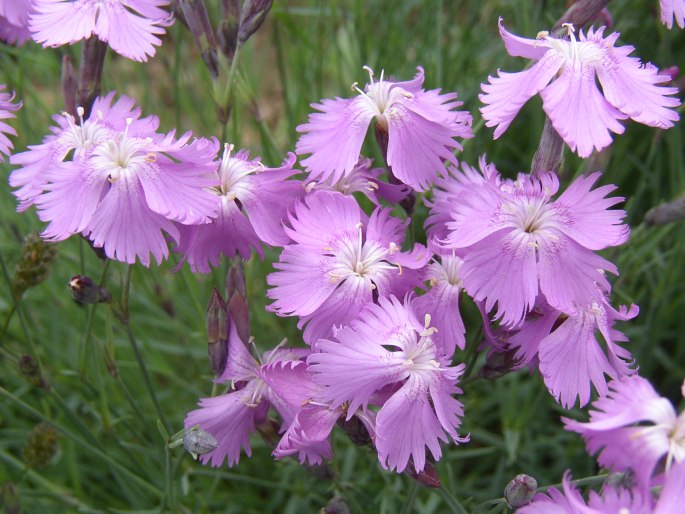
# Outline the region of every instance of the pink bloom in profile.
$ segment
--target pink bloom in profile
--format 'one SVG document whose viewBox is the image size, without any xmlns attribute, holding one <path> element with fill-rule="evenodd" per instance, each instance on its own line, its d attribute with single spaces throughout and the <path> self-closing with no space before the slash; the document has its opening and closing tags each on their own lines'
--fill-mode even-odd
<svg viewBox="0 0 685 514">
<path fill-rule="evenodd" d="M 416 298 L 413 302 L 414 311 L 420 318 L 428 314 L 431 318 L 431 326 L 437 330 L 432 336 L 433 341 L 438 349 L 440 355 L 450 361 L 456 348 L 465 349 L 465 327 L 460 312 L 459 304 L 463 287 L 461 276 L 461 267 L 463 262 L 458 256 L 445 256 L 427 266 L 426 278 L 430 281 L 430 289 L 424 294 Z"/>
<path fill-rule="evenodd" d="M 670 77 L 659 73 L 657 68 L 650 64 L 642 64 L 638 58 L 628 56 L 635 49 L 631 46 L 614 47 L 619 34 L 614 32 L 604 39 L 604 26 L 597 31 L 589 30 L 586 37 L 581 30 L 578 40 L 571 25 L 569 29 L 570 40 L 557 39 L 543 33 L 535 40 L 518 37 L 505 30 L 500 20 L 500 34 L 510 55 L 533 59 L 536 63 L 525 71 L 514 73 L 498 72 L 498 77 L 489 77 L 489 83 L 482 85 L 481 101 L 487 105 L 480 109 L 488 127 L 496 126 L 494 138 L 498 138 L 508 127 L 522 106 L 537 93 L 541 94 L 544 110 L 558 133 L 573 151 L 581 157 L 588 157 L 594 149 L 601 150 L 612 142 L 610 131 L 621 134 L 625 129 L 619 121 L 628 118 L 646 125 L 663 129 L 672 127 L 680 116 L 672 109 L 680 104 L 679 99 L 669 96 L 677 93 L 677 88 L 658 85 L 669 81 Z M 601 93 L 595 82 L 596 76 L 602 87 Z"/>
<path fill-rule="evenodd" d="M 13 113 L 22 107 L 22 102 L 13 103 L 14 97 L 16 95 L 4 91 L 6 87 L 5 85 L 0 85 L 0 120 L 12 119 L 16 117 Z M 9 156 L 10 152 L 13 148 L 13 145 L 7 136 L 7 134 L 16 135 L 16 130 L 3 121 L 0 121 L 0 162 L 4 161 L 2 154 Z"/>
<path fill-rule="evenodd" d="M 445 169 L 444 160 L 456 164 L 453 150 L 463 148 L 454 138 L 472 138 L 470 113 L 453 110 L 463 104 L 456 101 L 456 93 L 441 94 L 439 90 L 427 90 L 422 89 L 424 78 L 423 69 L 419 67 L 414 80 L 403 82 L 385 81 L 382 72 L 379 82 L 374 82 L 372 69 L 368 68 L 371 82 L 362 90 L 355 87 L 360 96 L 350 99 L 325 99 L 311 106 L 320 112 L 311 114 L 307 123 L 298 127 L 298 131 L 304 133 L 297 142 L 296 151 L 298 155 L 312 154 L 302 162 L 313 180 L 339 180 L 353 171 L 359 159 L 361 147 L 371 122 L 375 120 L 377 129 L 388 133 L 387 163 L 392 167 L 393 173 L 399 180 L 419 191 L 425 191 Z"/>
<path fill-rule="evenodd" d="M 34 40 L 46 47 L 53 47 L 72 44 L 95 35 L 102 41 L 107 43 L 116 52 L 134 61 L 145 61 L 154 55 L 161 41 L 157 36 L 165 33 L 165 28 L 173 23 L 172 14 L 161 8 L 169 4 L 169 0 L 108 0 L 104 2 L 100 0 L 34 0 L 34 13 L 30 16 L 29 27 Z"/>
<path fill-rule="evenodd" d="M 422 279 L 420 271 L 432 255 L 423 245 L 415 244 L 410 252 L 400 251 L 407 222 L 391 216 L 390 209 L 376 208 L 368 219 L 353 197 L 334 192 L 316 191 L 293 208 L 286 231 L 293 243 L 283 248 L 279 261 L 273 265 L 278 271 L 267 276 L 267 283 L 272 286 L 266 294 L 275 302 L 268 308 L 282 316 L 300 316 L 300 327 L 307 324 L 303 336 L 306 343 L 313 344 L 318 338 L 330 336 L 334 325 L 346 325 L 360 314 L 365 305 L 372 302 L 375 296 L 404 295 L 421 284 Z"/>
<path fill-rule="evenodd" d="M 266 168 L 258 158 L 250 159 L 248 151 L 242 150 L 231 156 L 232 146 L 226 145 L 222 159 L 216 171 L 219 185 L 209 188 L 213 195 L 212 202 L 219 214 L 209 223 L 198 225 L 177 225 L 180 235 L 180 242 L 176 251 L 182 254 L 181 264 L 187 260 L 193 272 L 209 273 L 210 266 L 218 266 L 222 254 L 230 258 L 238 254 L 248 260 L 253 248 L 263 257 L 262 243 L 274 246 L 283 246 L 291 241 L 282 228 L 282 220 L 287 219 L 288 207 L 304 194 L 301 182 L 287 179 L 298 172 L 292 169 L 296 156 L 291 153 L 279 168 Z"/>
<path fill-rule="evenodd" d="M 33 0 L 0 0 L 0 40 L 4 41 L 9 44 L 21 46 L 28 40 L 31 39 L 31 34 L 28 28 L 29 15 L 32 11 Z"/>
<path fill-rule="evenodd" d="M 200 461 L 205 464 L 209 463 L 214 467 L 221 466 L 226 459 L 229 467 L 238 464 L 242 448 L 248 456 L 252 454 L 248 436 L 256 431 L 256 426 L 265 421 L 269 408 L 273 405 L 287 423 L 291 422 L 294 412 L 285 401 L 278 397 L 264 381 L 261 374 L 263 368 L 274 362 L 297 360 L 303 356 L 303 352 L 278 348 L 264 355 L 262 364 L 256 361 L 240 339 L 234 323 L 230 327 L 228 347 L 229 351 L 226 368 L 217 382 L 221 383 L 231 381 L 232 389 L 229 393 L 213 397 L 201 399 L 199 403 L 200 408 L 187 413 L 184 423 L 186 430 L 198 425 L 201 429 L 211 434 L 219 443 L 217 448 L 199 457 Z"/>
<path fill-rule="evenodd" d="M 45 137 L 42 144 L 29 146 L 27 151 L 12 155 L 9 162 L 19 167 L 10 174 L 9 182 L 12 187 L 19 188 L 12 193 L 20 200 L 18 210 L 22 211 L 33 205 L 35 198 L 44 191 L 51 171 L 64 166 L 76 168 L 87 159 L 97 145 L 125 130 L 131 136 L 146 137 L 157 130 L 160 122 L 156 116 L 141 117 L 142 112 L 131 97 L 122 96 L 113 103 L 115 92 L 111 92 L 105 96 L 96 98 L 89 118 L 78 122 L 69 114 L 55 115 L 53 119 L 57 125 L 50 127 L 51 134 Z M 79 108 L 80 117 L 83 113 L 83 109 Z"/>
<path fill-rule="evenodd" d="M 461 272 L 465 290 L 477 301 L 484 301 L 486 310 L 490 311 L 497 305 L 496 317 L 510 328 L 517 327 L 531 310 L 539 293 L 543 293 L 548 304 L 558 310 L 570 314 L 585 306 L 603 303 L 604 292 L 611 290 L 602 270 L 617 274 L 616 266 L 593 252 L 626 242 L 630 230 L 622 221 L 625 211 L 609 209 L 624 198 L 606 196 L 616 188 L 610 185 L 593 188 L 601 173 L 578 177 L 556 200 L 552 199 L 560 186 L 554 173 L 544 173 L 537 176 L 520 174 L 516 181 L 501 181 L 495 173 L 479 184 L 474 182 L 468 194 L 462 195 L 451 211 L 452 221 L 446 223 L 449 233 L 443 243 L 445 249 L 455 250 L 464 260 Z"/>
<path fill-rule="evenodd" d="M 681 29 L 685 28 L 685 0 L 660 0 L 661 21 L 668 29 L 672 29 L 674 20 L 674 17 L 676 23 Z"/>
<path fill-rule="evenodd" d="M 347 420 L 359 409 L 366 410 L 368 405 L 375 402 L 379 392 L 385 388 L 391 388 L 376 417 L 376 446 L 381 464 L 387 468 L 401 472 L 412 462 L 415 470 L 420 473 L 426 465 L 426 448 L 437 461 L 441 456 L 440 441 L 448 442 L 450 438 L 456 443 L 468 441 L 456 433 L 463 415 L 463 405 L 452 396 L 462 391 L 456 385 L 464 369 L 464 364 L 452 368 L 447 359 L 441 357 L 432 339 L 435 329 L 419 323 L 410 304 L 400 302 L 394 297 L 387 298 L 381 297 L 378 304 L 369 304 L 352 325 L 339 329 L 332 340 L 320 339 L 316 346 L 318 352 L 310 355 L 307 360 L 314 374 L 314 381 L 324 386 L 323 396 L 330 401 L 332 409 L 347 403 Z"/>
<path fill-rule="evenodd" d="M 609 384 L 610 392 L 605 398 L 600 398 L 593 403 L 589 422 L 584 423 L 564 418 L 566 429 L 580 433 L 586 441 L 588 451 L 593 454 L 599 453 L 598 463 L 615 471 L 632 470 L 641 485 L 648 487 L 661 462 L 667 474 L 675 464 L 685 465 L 685 411 L 678 416 L 670 401 L 658 395 L 649 382 L 636 375 L 613 381 Z M 685 384 L 682 393 L 685 395 Z"/>
<path fill-rule="evenodd" d="M 605 300 L 578 309 L 574 314 L 564 314 L 541 301 L 526 319 L 518 332 L 508 337 L 509 347 L 517 352 L 515 356 L 520 366 L 537 364 L 550 393 L 563 407 L 570 408 L 578 400 L 581 408 L 589 402 L 593 386 L 601 397 L 609 393 L 606 376 L 616 379 L 633 374 L 631 353 L 617 344 L 628 339 L 613 327 L 616 321 L 625 321 L 636 316 L 639 309 L 634 305 L 629 309 L 623 306 L 617 311 Z"/>
</svg>

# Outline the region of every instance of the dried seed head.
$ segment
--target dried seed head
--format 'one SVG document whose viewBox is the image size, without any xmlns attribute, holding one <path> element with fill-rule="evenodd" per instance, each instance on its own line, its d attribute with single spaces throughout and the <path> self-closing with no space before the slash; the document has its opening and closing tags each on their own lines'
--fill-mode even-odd
<svg viewBox="0 0 685 514">
<path fill-rule="evenodd" d="M 53 459 L 57 453 L 59 448 L 58 444 L 59 434 L 52 426 L 46 423 L 40 423 L 30 433 L 23 451 L 23 458 L 27 465 L 32 468 L 39 469 L 46 467 Z"/>
<path fill-rule="evenodd" d="M 46 279 L 52 262 L 55 258 L 57 253 L 55 246 L 44 241 L 36 235 L 30 235 L 26 239 L 22 247 L 21 255 L 16 267 L 14 276 L 12 280 L 12 287 L 17 297 L 22 296 L 25 291 L 30 288 L 40 284 Z"/>
</svg>

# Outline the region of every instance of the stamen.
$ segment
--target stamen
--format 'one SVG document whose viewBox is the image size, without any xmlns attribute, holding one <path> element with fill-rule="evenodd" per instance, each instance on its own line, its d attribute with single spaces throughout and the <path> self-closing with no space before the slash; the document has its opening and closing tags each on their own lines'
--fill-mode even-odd
<svg viewBox="0 0 685 514">
<path fill-rule="evenodd" d="M 543 39 L 547 38 L 549 35 L 549 31 L 548 31 L 542 30 L 544 31 L 539 31 L 536 36 L 536 39 L 540 40 Z"/>
<path fill-rule="evenodd" d="M 372 86 L 374 83 L 373 76 L 374 78 L 374 72 L 372 68 L 367 65 L 366 65 L 361 68 L 369 73 L 370 83 Z M 383 72 L 382 70 L 381 77 L 381 83 L 383 79 Z"/>
</svg>

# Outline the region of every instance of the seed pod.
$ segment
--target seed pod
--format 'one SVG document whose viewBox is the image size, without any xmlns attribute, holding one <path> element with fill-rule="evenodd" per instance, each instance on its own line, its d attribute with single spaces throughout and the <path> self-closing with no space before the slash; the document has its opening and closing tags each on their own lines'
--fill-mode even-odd
<svg viewBox="0 0 685 514">
<path fill-rule="evenodd" d="M 18 494 L 14 483 L 10 481 L 5 481 L 2 485 L 0 492 L 0 508 L 4 514 L 20 514 L 22 510 L 21 507 Z"/>
<path fill-rule="evenodd" d="M 12 280 L 12 287 L 16 296 L 21 297 L 25 291 L 31 287 L 37 286 L 45 280 L 47 276 L 52 262 L 55 258 L 57 253 L 56 248 L 51 244 L 44 242 L 41 238 L 36 235 L 30 235 L 26 239 L 23 245 L 21 255 L 16 267 L 14 276 Z"/>
<path fill-rule="evenodd" d="M 531 501 L 535 494 L 537 487 L 537 482 L 533 477 L 523 474 L 518 474 L 506 487 L 504 493 L 504 497 L 511 508 L 518 508 L 527 505 Z"/>
</svg>

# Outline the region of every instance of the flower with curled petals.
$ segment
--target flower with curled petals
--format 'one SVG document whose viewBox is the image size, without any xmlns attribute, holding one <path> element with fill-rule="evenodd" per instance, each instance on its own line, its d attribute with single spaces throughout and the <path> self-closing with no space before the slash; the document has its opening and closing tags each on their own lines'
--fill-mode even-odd
<svg viewBox="0 0 685 514">
<path fill-rule="evenodd" d="M 404 82 L 385 81 L 382 72 L 379 81 L 374 82 L 372 69 L 366 67 L 370 75 L 370 83 L 363 89 L 353 86 L 360 95 L 352 99 L 325 99 L 311 106 L 321 112 L 310 114 L 308 123 L 298 126 L 297 131 L 304 133 L 297 142 L 296 151 L 298 155 L 312 154 L 302 162 L 313 180 L 325 180 L 331 177 L 334 182 L 351 173 L 359 161 L 360 151 L 370 123 L 375 120 L 377 129 L 388 133 L 388 144 L 386 162 L 392 169 L 394 176 L 404 183 L 419 191 L 425 191 L 445 169 L 445 160 L 456 165 L 453 151 L 462 147 L 454 138 L 473 138 L 470 113 L 453 110 L 463 104 L 456 101 L 456 93 L 441 94 L 440 90 L 423 90 L 424 75 L 421 67 L 413 80 Z"/>
<path fill-rule="evenodd" d="M 411 251 L 400 251 L 407 222 L 390 216 L 390 209 L 377 207 L 368 218 L 354 198 L 337 192 L 315 191 L 292 208 L 286 233 L 294 242 L 284 247 L 278 262 L 273 265 L 277 271 L 267 276 L 267 283 L 273 287 L 267 291 L 268 297 L 274 300 L 269 309 L 282 316 L 300 316 L 300 327 L 306 324 L 303 336 L 306 343 L 313 344 L 320 338 L 331 335 L 334 326 L 349 324 L 375 296 L 404 295 L 421 284 L 422 279 L 420 271 L 429 260 L 432 254 L 422 245 L 416 243 Z"/>
<path fill-rule="evenodd" d="M 242 150 L 232 155 L 233 145 L 226 145 L 222 159 L 216 171 L 219 184 L 209 189 L 219 214 L 208 223 L 196 225 L 176 224 L 180 234 L 180 242 L 176 250 L 183 255 L 179 267 L 187 260 L 193 272 L 209 273 L 211 266 L 218 266 L 222 254 L 230 258 L 238 254 L 248 260 L 253 248 L 263 258 L 262 243 L 273 246 L 283 246 L 291 241 L 282 228 L 282 220 L 287 218 L 287 209 L 305 193 L 300 182 L 286 179 L 299 172 L 292 169 L 296 157 L 291 152 L 279 168 L 266 168 L 258 158 L 250 159 L 248 150 Z"/>
<path fill-rule="evenodd" d="M 169 5 L 170 0 L 33 0 L 34 13 L 30 16 L 29 26 L 33 39 L 45 47 L 53 47 L 76 43 L 93 35 L 110 46 L 117 53 L 135 61 L 146 61 L 156 53 L 156 47 L 162 43 L 158 36 L 165 33 L 165 28 L 173 23 L 173 16 L 161 7 Z"/>
<path fill-rule="evenodd" d="M 447 442 L 451 439 L 457 444 L 469 440 L 456 434 L 463 415 L 463 405 L 452 396 L 462 391 L 457 387 L 458 378 L 464 373 L 465 365 L 449 366 L 449 360 L 439 355 L 439 351 L 432 339 L 436 329 L 429 327 L 430 316 L 426 316 L 424 324 L 419 323 L 408 301 L 401 302 L 393 296 L 379 299 L 378 304 L 369 304 L 355 321 L 349 326 L 339 329 L 331 340 L 321 339 L 316 344 L 317 352 L 310 354 L 307 360 L 316 382 L 324 386 L 322 396 L 328 400 L 333 409 L 347 403 L 347 420 L 360 409 L 367 410 L 368 405 L 377 402 L 377 392 L 390 387 L 389 394 L 378 410 L 376 418 L 376 446 L 381 464 L 387 468 L 401 472 L 407 468 L 411 460 L 416 471 L 421 472 L 426 464 L 426 449 L 438 461 L 441 456 L 440 441 Z"/>
<path fill-rule="evenodd" d="M 555 129 L 569 147 L 581 157 L 588 157 L 594 149 L 601 150 L 612 142 L 611 132 L 621 134 L 625 129 L 619 121 L 628 118 L 643 124 L 664 129 L 671 127 L 680 117 L 673 108 L 681 104 L 673 95 L 677 93 L 677 88 L 660 85 L 671 80 L 668 75 L 660 74 L 656 67 L 629 55 L 635 48 L 631 46 L 615 46 L 619 33 L 603 37 L 605 26 L 595 31 L 591 28 L 586 36 L 581 30 L 577 39 L 572 26 L 568 26 L 570 40 L 554 38 L 543 31 L 535 40 L 518 37 L 506 31 L 500 17 L 499 26 L 501 36 L 510 55 L 528 58 L 536 61 L 528 70 L 515 73 L 498 72 L 498 77 L 489 77 L 489 82 L 482 85 L 483 93 L 478 97 L 486 106 L 480 109 L 488 127 L 495 126 L 494 139 L 498 138 L 508 127 L 523 105 L 537 93 L 541 94 L 544 109 Z M 596 85 L 597 78 L 602 87 L 601 92 Z"/>
</svg>

